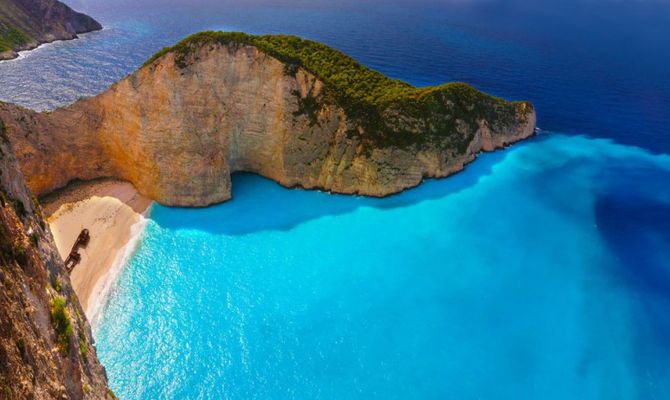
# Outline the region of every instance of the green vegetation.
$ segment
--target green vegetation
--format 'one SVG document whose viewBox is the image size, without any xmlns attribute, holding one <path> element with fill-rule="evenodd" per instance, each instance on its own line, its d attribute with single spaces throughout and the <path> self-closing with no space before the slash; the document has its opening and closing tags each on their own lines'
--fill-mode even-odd
<svg viewBox="0 0 670 400">
<path fill-rule="evenodd" d="M 21 240 L 15 240 L 12 245 L 12 251 L 14 259 L 19 265 L 23 266 L 27 265 L 28 258 L 26 248 Z"/>
<path fill-rule="evenodd" d="M 432 87 L 416 88 L 407 83 L 389 78 L 381 73 L 368 68 L 345 54 L 323 44 L 289 35 L 274 35 L 256 36 L 238 32 L 220 32 L 206 31 L 189 36 L 172 47 L 164 48 L 149 59 L 144 65 L 149 65 L 167 53 L 174 53 L 176 66 L 183 69 L 189 65 L 189 56 L 194 50 L 211 43 L 233 47 L 246 45 L 253 46 L 265 53 L 285 63 L 284 74 L 294 75 L 299 68 L 304 68 L 326 84 L 322 96 L 301 98 L 299 93 L 295 93 L 299 98 L 299 114 L 307 115 L 311 125 L 318 123 L 318 113 L 325 104 L 336 104 L 343 108 L 351 120 L 355 121 L 362 130 L 352 130 L 349 134 L 377 147 L 425 144 L 435 139 L 448 143 L 460 151 L 464 151 L 482 119 L 491 125 L 511 125 L 533 108 L 528 102 L 508 102 L 485 94 L 464 83 L 455 82 Z M 469 134 L 457 134 L 459 127 Z"/>
<path fill-rule="evenodd" d="M 68 311 L 66 307 L 66 303 L 64 297 L 56 296 L 51 303 L 51 315 L 52 321 L 57 337 L 57 343 L 60 350 L 64 353 L 69 352 L 70 346 L 70 340 L 73 333 L 73 329 Z"/>
<path fill-rule="evenodd" d="M 39 242 L 40 237 L 39 233 L 35 232 L 34 232 L 29 235 L 29 237 L 30 243 L 35 247 L 37 247 Z"/>
<path fill-rule="evenodd" d="M 88 347 L 86 342 L 85 339 L 80 338 L 79 345 L 79 351 L 82 358 L 85 358 L 88 352 Z"/>
<path fill-rule="evenodd" d="M 13 261 L 17 262 L 19 265 L 24 266 L 27 264 L 28 258 L 26 247 L 20 238 L 13 238 L 11 234 L 1 227 L 0 228 L 0 260 L 3 264 L 7 264 Z"/>
<path fill-rule="evenodd" d="M 18 349 L 21 356 L 21 357 L 25 359 L 27 354 L 26 349 L 26 345 L 25 340 L 21 337 L 17 340 L 16 344 L 17 348 Z"/>
<path fill-rule="evenodd" d="M 20 30 L 14 27 L 0 24 L 0 52 L 9 51 L 21 46 L 25 45 L 30 42 L 30 38 L 27 34 Z"/>
<path fill-rule="evenodd" d="M 4 190 L 3 188 L 0 188 L 0 206 L 4 207 L 8 205 L 12 206 L 16 214 L 20 218 L 24 218 L 27 216 L 28 212 L 22 200 L 15 198 Z"/>
<path fill-rule="evenodd" d="M 11 388 L 8 386 L 3 386 L 2 392 L 1 390 L 0 393 L 2 396 L 0 399 L 5 400 L 12 400 L 13 398 L 13 396 Z"/>
<path fill-rule="evenodd" d="M 62 293 L 62 280 L 57 276 L 54 281 L 53 287 L 58 293 Z"/>
<path fill-rule="evenodd" d="M 8 147 L 10 146 L 10 142 L 8 136 L 7 138 L 5 123 L 4 125 L 4 121 L 0 120 L 0 140 L 1 144 L 3 144 Z M 4 152 L 2 148 L 2 146 L 0 146 L 0 159 L 4 158 Z"/>
<path fill-rule="evenodd" d="M 70 297 L 70 302 L 74 305 L 73 307 L 77 321 L 77 323 L 79 334 L 79 350 L 80 354 L 84 360 L 86 360 L 86 356 L 88 352 L 88 348 L 86 336 L 84 328 L 84 323 L 81 315 L 78 309 L 75 304 L 77 300 L 73 293 Z"/>
</svg>

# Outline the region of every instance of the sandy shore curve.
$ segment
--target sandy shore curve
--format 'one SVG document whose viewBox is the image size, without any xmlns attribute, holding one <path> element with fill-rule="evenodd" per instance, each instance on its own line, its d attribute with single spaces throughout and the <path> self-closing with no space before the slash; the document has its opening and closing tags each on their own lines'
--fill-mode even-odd
<svg viewBox="0 0 670 400">
<path fill-rule="evenodd" d="M 85 248 L 80 248 L 81 261 L 73 270 L 70 276 L 73 287 L 91 324 L 95 328 L 100 317 L 100 312 L 116 278 L 136 248 L 145 226 L 152 201 L 140 194 L 130 183 L 111 179 L 102 179 L 94 181 L 74 183 L 42 199 L 42 204 L 59 252 L 63 260 L 67 257 L 82 229 L 89 229 L 90 241 Z"/>
</svg>

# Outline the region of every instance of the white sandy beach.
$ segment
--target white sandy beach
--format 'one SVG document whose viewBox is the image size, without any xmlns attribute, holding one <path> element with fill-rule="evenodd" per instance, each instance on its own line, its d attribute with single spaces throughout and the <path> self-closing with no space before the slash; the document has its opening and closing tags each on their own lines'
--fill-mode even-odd
<svg viewBox="0 0 670 400">
<path fill-rule="evenodd" d="M 74 243 L 82 229 L 89 229 L 90 241 L 86 247 L 79 250 L 81 261 L 74 269 L 70 275 L 73 287 L 92 325 L 96 325 L 99 311 L 109 291 L 114 280 L 134 250 L 146 222 L 146 215 L 152 202 L 138 193 L 130 183 L 111 180 L 99 180 L 94 182 L 78 183 L 49 196 L 44 202 L 44 209 L 60 255 L 64 259 L 68 256 Z"/>
</svg>

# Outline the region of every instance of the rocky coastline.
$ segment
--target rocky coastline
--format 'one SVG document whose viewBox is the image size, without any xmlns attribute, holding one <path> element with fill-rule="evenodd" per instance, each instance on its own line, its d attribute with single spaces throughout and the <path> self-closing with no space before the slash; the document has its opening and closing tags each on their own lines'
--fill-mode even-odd
<svg viewBox="0 0 670 400">
<path fill-rule="evenodd" d="M 208 33 L 191 37 L 174 48 L 163 51 L 143 67 L 99 95 L 47 113 L 39 113 L 9 104 L 0 104 L 0 118 L 5 125 L 30 189 L 37 195 L 48 193 L 72 181 L 111 177 L 131 182 L 142 195 L 166 205 L 205 206 L 231 198 L 230 175 L 236 171 L 254 172 L 286 186 L 383 197 L 417 185 L 425 178 L 444 177 L 461 170 L 481 152 L 494 150 L 534 135 L 536 117 L 532 104 L 525 102 L 508 102 L 484 94 L 467 85 L 457 83 L 419 90 L 378 75 L 331 48 L 338 65 L 347 63 L 380 81 L 373 85 L 395 85 L 409 93 L 374 108 L 360 100 L 354 108 L 344 102 L 330 76 L 301 59 L 283 60 L 281 55 L 249 42 L 247 38 L 259 38 L 281 44 L 329 47 L 292 37 L 279 36 L 257 37 L 241 34 Z M 359 109 L 368 111 L 367 119 L 356 114 Z M 380 121 L 373 128 L 366 122 L 373 118 Z"/>
<path fill-rule="evenodd" d="M 188 38 L 150 59 L 144 66 L 103 93 L 51 112 L 38 112 L 0 102 L 0 337 L 0 394 L 10 398 L 71 398 L 112 399 L 116 396 L 108 389 L 104 369 L 97 358 L 86 310 L 90 315 L 117 259 L 116 254 L 125 248 L 151 199 L 167 205 L 204 206 L 231 198 L 231 174 L 238 171 L 255 172 L 286 186 L 372 196 L 386 196 L 418 185 L 426 177 L 444 177 L 461 170 L 481 152 L 494 150 L 534 135 L 536 118 L 533 106 L 527 102 L 509 102 L 486 95 L 461 82 L 420 89 L 388 78 L 327 46 L 291 36 L 253 36 L 240 33 L 205 32 Z M 86 267 L 88 252 L 75 275 L 67 274 L 62 260 L 81 225 L 86 224 L 99 244 L 117 243 L 89 251 L 97 264 Z M 55 211 L 48 225 L 35 196 L 46 195 L 75 181 L 88 181 L 100 178 L 114 178 L 51 196 L 46 210 Z M 99 263 L 103 252 L 110 262 Z"/>
<path fill-rule="evenodd" d="M 69 40 L 76 39 L 79 34 L 100 30 L 102 26 L 90 16 L 74 11 L 68 5 L 56 0 L 1 0 L 0 5 L 0 60 L 7 60 L 17 58 L 19 51 L 32 50 L 43 44 L 61 40 Z"/>
</svg>

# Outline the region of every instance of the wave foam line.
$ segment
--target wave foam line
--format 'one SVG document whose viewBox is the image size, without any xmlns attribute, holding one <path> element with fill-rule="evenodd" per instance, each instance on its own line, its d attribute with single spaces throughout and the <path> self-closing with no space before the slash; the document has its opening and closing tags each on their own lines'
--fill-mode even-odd
<svg viewBox="0 0 670 400">
<path fill-rule="evenodd" d="M 137 248 L 143 236 L 147 224 L 149 220 L 148 216 L 150 212 L 151 206 L 144 213 L 139 215 L 139 220 L 131 226 L 131 230 L 128 242 L 118 251 L 113 263 L 103 277 L 100 278 L 96 284 L 92 297 L 90 298 L 86 313 L 88 319 L 91 325 L 92 330 L 95 331 L 102 318 L 104 309 L 108 302 L 113 289 L 117 282 L 118 278 Z"/>
</svg>

